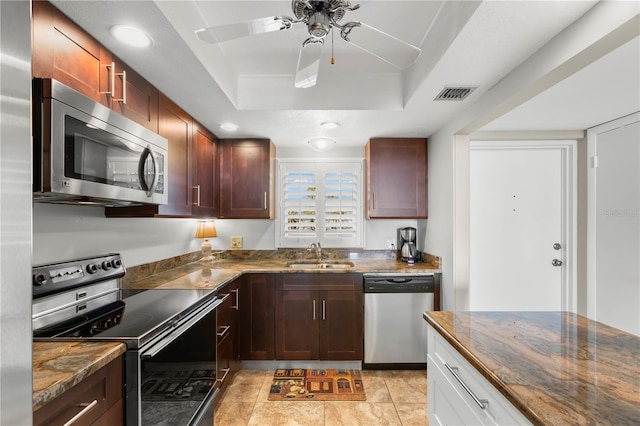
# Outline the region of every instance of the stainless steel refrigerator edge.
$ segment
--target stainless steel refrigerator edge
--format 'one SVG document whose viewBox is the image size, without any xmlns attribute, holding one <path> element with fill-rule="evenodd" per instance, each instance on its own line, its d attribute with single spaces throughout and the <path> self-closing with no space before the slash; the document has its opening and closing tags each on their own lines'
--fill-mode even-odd
<svg viewBox="0 0 640 426">
<path fill-rule="evenodd" d="M 32 349 L 31 326 L 31 251 L 32 231 L 31 136 L 31 1 L 0 1 L 0 425 L 23 425 L 32 423 Z"/>
</svg>

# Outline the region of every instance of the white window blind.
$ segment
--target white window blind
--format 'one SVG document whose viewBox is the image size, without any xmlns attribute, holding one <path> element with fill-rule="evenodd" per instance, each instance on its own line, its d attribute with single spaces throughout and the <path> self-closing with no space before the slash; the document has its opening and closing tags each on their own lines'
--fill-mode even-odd
<svg viewBox="0 0 640 426">
<path fill-rule="evenodd" d="M 362 247 L 362 164 L 358 162 L 317 163 L 307 162 L 280 162 L 279 167 L 279 177 L 280 187 L 279 196 L 280 216 L 278 246 L 283 247 L 306 247 L 313 242 L 319 242 L 325 247 Z"/>
</svg>

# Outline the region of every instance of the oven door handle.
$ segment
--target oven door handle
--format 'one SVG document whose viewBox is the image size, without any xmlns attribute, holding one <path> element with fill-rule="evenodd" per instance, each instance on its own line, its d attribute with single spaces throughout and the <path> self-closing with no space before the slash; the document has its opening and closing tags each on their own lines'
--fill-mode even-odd
<svg viewBox="0 0 640 426">
<path fill-rule="evenodd" d="M 219 298 L 214 298 L 214 300 L 192 315 L 181 322 L 174 324 L 171 331 L 167 334 L 163 334 L 159 339 L 159 341 L 140 354 L 141 359 L 148 359 L 155 356 L 191 327 L 207 315 L 216 309 L 222 302 Z"/>
</svg>

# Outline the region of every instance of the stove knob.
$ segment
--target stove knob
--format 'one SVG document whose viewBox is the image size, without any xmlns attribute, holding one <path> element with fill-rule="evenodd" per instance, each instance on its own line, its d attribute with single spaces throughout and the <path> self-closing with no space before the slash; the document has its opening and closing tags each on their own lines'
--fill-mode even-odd
<svg viewBox="0 0 640 426">
<path fill-rule="evenodd" d="M 40 286 L 46 283 L 46 276 L 42 273 L 36 273 L 33 279 L 35 287 L 36 286 Z"/>
<path fill-rule="evenodd" d="M 96 264 L 92 263 L 86 266 L 86 269 L 89 274 L 93 274 L 97 272 L 98 270 Z"/>
<path fill-rule="evenodd" d="M 109 270 L 111 267 L 111 263 L 108 261 L 103 261 L 102 264 L 102 269 L 105 270 Z"/>
<path fill-rule="evenodd" d="M 120 259 L 116 259 L 112 260 L 111 264 L 113 268 L 119 268 L 121 265 L 122 264 Z"/>
</svg>

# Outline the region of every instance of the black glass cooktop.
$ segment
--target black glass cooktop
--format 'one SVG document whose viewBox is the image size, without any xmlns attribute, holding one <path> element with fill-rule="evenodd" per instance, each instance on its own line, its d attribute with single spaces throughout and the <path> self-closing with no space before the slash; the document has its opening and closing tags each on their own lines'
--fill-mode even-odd
<svg viewBox="0 0 640 426">
<path fill-rule="evenodd" d="M 40 330 L 34 334 L 34 338 L 81 338 L 103 340 L 120 340 L 125 341 L 130 349 L 139 347 L 166 329 L 171 328 L 174 323 L 198 308 L 215 296 L 212 290 L 156 290 L 121 290 L 121 299 L 86 313 L 71 320 Z"/>
</svg>

